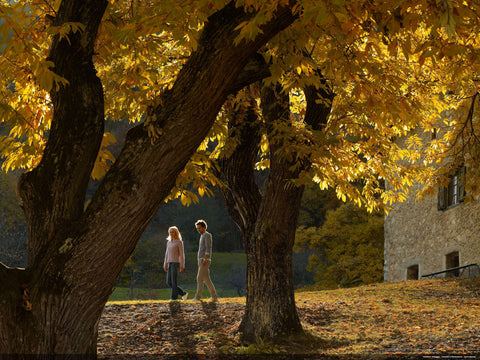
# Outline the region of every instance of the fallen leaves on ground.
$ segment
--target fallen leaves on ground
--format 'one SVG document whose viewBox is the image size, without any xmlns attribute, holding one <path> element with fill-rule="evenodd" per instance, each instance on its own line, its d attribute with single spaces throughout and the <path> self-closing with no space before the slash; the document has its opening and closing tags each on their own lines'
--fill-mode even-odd
<svg viewBox="0 0 480 360">
<path fill-rule="evenodd" d="M 304 328 L 310 336 L 300 341 L 296 339 L 287 339 L 279 344 L 263 344 L 251 347 L 242 344 L 236 331 L 244 314 L 245 298 L 221 299 L 218 303 L 198 302 L 167 302 L 163 301 L 107 304 L 99 326 L 98 351 L 99 357 L 107 358 L 116 354 L 157 355 L 192 354 L 204 354 L 211 358 L 220 358 L 225 354 L 235 354 L 255 351 L 262 352 L 272 348 L 278 353 L 290 353 L 335 356 L 358 355 L 367 358 L 372 355 L 414 355 L 423 356 L 449 354 L 461 355 L 478 354 L 480 347 L 480 280 L 423 280 L 378 284 L 349 289 L 298 293 L 296 299 L 298 312 Z"/>
</svg>

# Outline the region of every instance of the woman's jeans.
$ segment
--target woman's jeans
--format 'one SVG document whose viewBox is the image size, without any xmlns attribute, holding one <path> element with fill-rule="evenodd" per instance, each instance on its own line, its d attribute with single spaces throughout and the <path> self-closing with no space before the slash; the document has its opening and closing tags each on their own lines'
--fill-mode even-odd
<svg viewBox="0 0 480 360">
<path fill-rule="evenodd" d="M 168 286 L 172 288 L 172 292 L 171 299 L 176 300 L 178 297 L 178 295 L 184 296 L 187 293 L 179 287 L 177 282 L 180 265 L 179 263 L 169 263 L 168 267 L 167 278 L 166 282 Z"/>
</svg>

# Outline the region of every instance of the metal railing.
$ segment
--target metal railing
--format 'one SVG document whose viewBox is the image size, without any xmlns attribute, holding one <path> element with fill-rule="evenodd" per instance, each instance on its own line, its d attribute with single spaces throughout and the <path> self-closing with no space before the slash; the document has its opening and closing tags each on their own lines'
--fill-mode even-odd
<svg viewBox="0 0 480 360">
<path fill-rule="evenodd" d="M 480 276 L 480 266 L 477 264 L 470 264 L 468 265 L 455 267 L 440 271 L 427 274 L 421 276 L 421 278 L 427 278 L 438 279 L 441 275 L 445 274 L 444 278 L 449 276 L 456 277 L 462 277 L 466 272 L 466 277 L 471 277 Z"/>
</svg>

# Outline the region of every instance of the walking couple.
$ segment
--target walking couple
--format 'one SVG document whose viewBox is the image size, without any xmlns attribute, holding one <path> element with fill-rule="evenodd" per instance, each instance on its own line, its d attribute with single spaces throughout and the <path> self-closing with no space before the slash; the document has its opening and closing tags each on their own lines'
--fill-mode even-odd
<svg viewBox="0 0 480 360">
<path fill-rule="evenodd" d="M 172 288 L 171 301 L 177 301 L 179 294 L 185 302 L 189 294 L 178 286 L 178 273 L 183 271 L 185 267 L 185 259 L 183 241 L 180 233 L 177 227 L 173 226 L 168 229 L 169 233 L 164 262 L 164 269 L 167 274 L 167 285 Z M 199 241 L 198 258 L 197 289 L 196 294 L 193 300 L 200 301 L 202 296 L 203 289 L 205 284 L 209 290 L 211 296 L 210 301 L 217 301 L 217 296 L 215 288 L 210 278 L 210 273 L 209 268 L 211 263 L 212 245 L 212 235 L 207 231 L 207 223 L 203 220 L 199 220 L 194 224 L 201 236 Z"/>
</svg>

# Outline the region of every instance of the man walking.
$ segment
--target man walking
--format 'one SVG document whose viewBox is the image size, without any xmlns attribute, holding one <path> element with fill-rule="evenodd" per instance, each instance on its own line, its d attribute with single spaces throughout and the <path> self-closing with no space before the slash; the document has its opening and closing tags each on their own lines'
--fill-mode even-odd
<svg viewBox="0 0 480 360">
<path fill-rule="evenodd" d="M 203 288 L 205 283 L 209 291 L 211 296 L 210 300 L 214 302 L 218 299 L 215 288 L 210 278 L 210 273 L 209 268 L 211 263 L 212 247 L 212 237 L 210 233 L 206 231 L 207 229 L 207 223 L 203 220 L 198 220 L 195 224 L 196 227 L 201 236 L 199 241 L 198 258 L 197 288 L 197 291 L 194 300 L 200 301 L 202 297 Z"/>
</svg>

